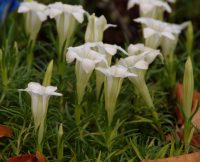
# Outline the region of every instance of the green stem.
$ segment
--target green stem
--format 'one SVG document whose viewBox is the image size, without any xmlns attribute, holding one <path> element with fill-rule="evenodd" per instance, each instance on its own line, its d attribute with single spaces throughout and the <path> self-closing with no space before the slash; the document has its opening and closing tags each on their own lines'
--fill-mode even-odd
<svg viewBox="0 0 200 162">
<path fill-rule="evenodd" d="M 3 92 L 0 99 L 0 105 L 4 99 L 6 95 L 6 94 L 3 90 Z"/>
<path fill-rule="evenodd" d="M 139 75 L 138 78 L 135 79 L 133 78 L 130 79 L 133 84 L 134 84 L 140 94 L 144 100 L 144 101 L 149 108 L 151 108 L 151 111 L 154 123 L 162 139 L 164 140 L 164 134 L 162 129 L 161 124 L 159 120 L 159 116 L 158 113 L 157 113 L 151 97 L 149 91 L 149 90 L 145 81 L 143 77 Z"/>
<path fill-rule="evenodd" d="M 68 39 L 64 41 L 63 40 L 59 40 L 59 44 L 58 55 L 58 70 L 59 74 L 61 77 L 63 79 L 65 71 L 65 53 L 70 44 L 70 40 Z"/>
<path fill-rule="evenodd" d="M 42 145 L 38 143 L 37 144 L 36 148 L 38 152 L 39 151 L 41 154 L 43 150 L 43 149 Z"/>
<path fill-rule="evenodd" d="M 190 144 L 191 140 L 192 140 L 194 128 L 192 128 L 191 122 L 188 118 L 184 124 L 184 143 L 185 147 L 184 150 L 186 154 L 189 152 Z"/>
<path fill-rule="evenodd" d="M 156 126 L 162 140 L 164 140 L 165 139 L 164 134 L 162 129 L 161 124 L 159 120 L 159 116 L 157 112 L 153 109 L 152 111 L 152 115 L 154 119 L 154 123 Z"/>
<path fill-rule="evenodd" d="M 29 40 L 28 45 L 27 55 L 26 59 L 28 67 L 28 70 L 30 70 L 32 66 L 33 62 L 33 53 L 35 42 L 33 40 Z"/>
<path fill-rule="evenodd" d="M 81 120 L 82 109 L 81 105 L 77 105 L 75 108 L 75 120 L 77 125 L 79 125 Z"/>
<path fill-rule="evenodd" d="M 168 80 L 170 88 L 174 89 L 176 82 L 176 72 L 175 68 L 174 55 L 172 54 L 170 54 L 169 57 L 168 57 L 164 60 L 166 60 L 166 67 L 168 78 Z"/>
<path fill-rule="evenodd" d="M 42 122 L 41 123 L 37 131 L 37 150 L 42 153 L 43 151 L 43 141 L 45 129 L 45 120 Z"/>
</svg>

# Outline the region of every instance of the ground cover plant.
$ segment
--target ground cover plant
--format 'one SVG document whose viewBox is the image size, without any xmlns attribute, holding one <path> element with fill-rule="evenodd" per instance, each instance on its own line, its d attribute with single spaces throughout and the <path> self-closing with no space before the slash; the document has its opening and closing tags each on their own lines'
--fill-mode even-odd
<svg viewBox="0 0 200 162">
<path fill-rule="evenodd" d="M 136 162 L 177 156 L 192 153 L 194 160 L 198 152 L 200 144 L 199 137 L 199 102 L 200 94 L 196 91 L 199 87 L 198 81 L 199 75 L 198 55 L 199 37 L 198 25 L 188 18 L 182 22 L 176 18 L 176 4 L 182 2 L 171 0 L 147 0 L 107 1 L 91 2 L 90 6 L 87 1 L 67 1 L 59 2 L 47 0 L 42 2 L 29 0 L 25 1 L 9 0 L 0 0 L 0 125 L 0 160 L 10 162 L 22 161 L 77 162 L 87 161 L 106 162 Z M 100 11 L 94 12 L 95 4 L 108 9 L 105 15 L 100 15 Z M 130 23 L 127 17 L 123 16 L 123 12 L 134 13 L 135 17 L 129 17 Z M 111 32 L 117 30 L 121 27 L 119 37 Z M 125 6 L 125 11 L 120 11 L 115 8 Z M 110 23 L 113 19 L 120 20 L 118 24 Z M 110 19 L 105 18 L 110 15 Z"/>
</svg>

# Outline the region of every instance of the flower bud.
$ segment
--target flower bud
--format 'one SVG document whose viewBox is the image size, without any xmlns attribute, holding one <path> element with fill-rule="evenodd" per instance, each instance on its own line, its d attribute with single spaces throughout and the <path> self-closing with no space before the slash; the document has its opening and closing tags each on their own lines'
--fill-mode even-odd
<svg viewBox="0 0 200 162">
<path fill-rule="evenodd" d="M 194 87 L 194 85 L 193 70 L 192 63 L 190 57 L 188 57 L 187 61 L 186 61 L 184 74 L 183 87 L 183 103 L 182 107 L 184 115 L 184 116 L 187 120 L 191 115 L 191 111 L 193 95 Z"/>
<path fill-rule="evenodd" d="M 62 161 L 63 157 L 63 151 L 64 147 L 63 138 L 63 124 L 61 123 L 58 130 L 58 134 L 57 138 L 58 136 L 57 141 L 57 159 L 59 162 Z"/>
<path fill-rule="evenodd" d="M 49 86 L 51 82 L 53 67 L 53 61 L 52 59 L 48 65 L 47 70 L 46 70 L 43 82 L 43 86 Z"/>
</svg>

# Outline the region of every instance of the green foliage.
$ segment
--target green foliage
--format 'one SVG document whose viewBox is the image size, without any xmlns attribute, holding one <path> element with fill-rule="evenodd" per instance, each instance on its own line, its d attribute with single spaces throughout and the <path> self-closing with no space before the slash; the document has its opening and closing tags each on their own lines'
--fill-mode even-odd
<svg viewBox="0 0 200 162">
<path fill-rule="evenodd" d="M 107 123 L 106 112 L 104 108 L 103 92 L 98 100 L 96 99 L 95 88 L 95 76 L 93 74 L 87 87 L 81 106 L 81 111 L 78 117 L 74 115 L 77 110 L 76 99 L 76 80 L 75 76 L 74 65 L 64 64 L 64 76 L 60 77 L 58 73 L 58 65 L 52 63 L 46 72 L 47 65 L 52 59 L 57 61 L 57 48 L 55 23 L 51 21 L 45 22 L 37 40 L 34 49 L 33 65 L 29 71 L 25 60 L 27 52 L 27 40 L 22 31 L 22 23 L 17 20 L 11 24 L 5 24 L 1 28 L 4 32 L 1 33 L 0 44 L 0 122 L 12 128 L 13 132 L 13 136 L 8 139 L 0 139 L 0 160 L 4 161 L 12 156 L 18 155 L 29 152 L 34 153 L 37 140 L 34 135 L 34 125 L 30 108 L 31 102 L 28 94 L 23 94 L 17 90 L 25 87 L 29 82 L 34 81 L 49 85 L 50 84 L 58 87 L 58 91 L 64 95 L 59 98 L 51 98 L 47 117 L 47 126 L 44 138 L 44 154 L 47 158 L 47 162 L 57 162 L 60 157 L 59 161 L 80 162 L 116 162 L 138 162 L 143 159 L 155 159 L 170 156 L 180 155 L 184 152 L 184 148 L 176 134 L 175 129 L 175 123 L 174 110 L 176 105 L 174 92 L 168 86 L 168 82 L 166 70 L 161 62 L 156 60 L 146 75 L 149 90 L 154 101 L 155 110 L 158 114 L 157 120 L 161 125 L 161 129 L 165 135 L 171 133 L 172 139 L 168 141 L 160 136 L 154 119 L 152 116 L 152 110 L 146 106 L 138 92 L 128 80 L 124 80 L 116 105 L 116 109 L 112 124 L 108 127 Z M 182 80 L 184 65 L 186 58 L 184 43 L 180 41 L 177 50 L 177 56 L 174 61 L 177 63 L 177 80 Z M 83 27 L 79 26 L 72 42 L 74 46 L 83 44 L 85 28 Z M 194 79 L 199 78 L 200 74 L 198 70 L 200 68 L 198 63 L 194 58 L 194 75 Z M 65 3 L 76 4 L 85 3 L 81 0 L 72 0 L 64 1 Z M 63 134 L 58 134 L 59 126 L 61 122 L 63 126 Z M 196 58 L 199 51 L 193 49 L 193 57 Z M 43 0 L 42 2 L 47 4 L 55 0 Z M 194 40 L 198 36 L 194 34 Z M 199 82 L 196 87 L 200 87 Z M 193 148 L 188 149 L 193 150 Z"/>
</svg>

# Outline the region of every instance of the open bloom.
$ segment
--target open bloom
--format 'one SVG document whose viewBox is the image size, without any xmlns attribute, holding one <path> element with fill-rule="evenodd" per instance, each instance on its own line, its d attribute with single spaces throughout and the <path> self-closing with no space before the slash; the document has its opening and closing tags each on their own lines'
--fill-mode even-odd
<svg viewBox="0 0 200 162">
<path fill-rule="evenodd" d="M 17 9 L 19 5 L 19 2 L 16 0 L 1 0 L 0 3 L 0 23 L 4 22 L 5 18 L 6 18 L 7 14 Z"/>
<path fill-rule="evenodd" d="M 117 25 L 107 24 L 107 21 L 105 17 L 104 16 L 96 17 L 95 14 L 93 14 L 88 16 L 88 24 L 86 29 L 85 38 L 85 42 L 99 42 L 103 41 L 103 36 L 104 30 L 105 30 L 110 27 L 114 27 Z"/>
<path fill-rule="evenodd" d="M 57 88 L 53 86 L 49 86 L 45 87 L 35 82 L 31 82 L 27 85 L 29 86 L 25 89 L 22 90 L 25 91 L 29 93 L 31 97 L 31 107 L 34 120 L 35 130 L 38 134 L 38 141 L 39 145 L 41 143 L 43 138 L 44 126 L 47 112 L 49 100 L 50 96 L 62 96 L 62 94 L 60 93 L 55 92 Z"/>
<path fill-rule="evenodd" d="M 153 49 L 144 45 L 145 44 L 139 43 L 137 44 L 130 44 L 128 47 L 128 55 L 130 56 L 137 55 L 141 57 L 142 55 L 142 57 L 146 57 L 147 58 L 152 60 L 150 62 L 150 60 L 148 61 L 149 65 L 154 59 L 154 55 L 156 57 L 158 55 L 162 57 L 160 54 L 160 51 L 158 50 Z"/>
<path fill-rule="evenodd" d="M 187 22 L 180 24 L 182 25 L 172 24 L 168 23 L 157 20 L 151 18 L 147 18 L 141 17 L 134 20 L 144 25 L 143 32 L 143 33 L 145 40 L 145 45 L 152 48 L 157 48 L 160 46 L 161 46 L 164 57 L 167 58 L 171 53 L 172 55 L 174 51 L 178 40 L 178 37 L 181 31 L 182 30 L 186 27 L 188 23 Z"/>
<path fill-rule="evenodd" d="M 112 64 L 111 63 L 112 56 L 114 56 L 117 52 L 118 51 L 119 51 L 127 55 L 129 54 L 124 50 L 124 49 L 117 45 L 110 44 L 99 42 L 94 42 L 92 43 L 85 43 L 89 46 L 94 50 L 103 55 L 105 55 L 108 65 Z"/>
<path fill-rule="evenodd" d="M 129 0 L 128 3 L 128 9 L 132 8 L 135 4 L 139 5 L 140 15 L 142 17 L 149 17 L 162 20 L 163 18 L 163 13 L 164 11 L 171 12 L 171 9 L 169 5 L 168 4 L 168 3 L 160 1 L 161 0 Z"/>
<path fill-rule="evenodd" d="M 139 44 L 135 44 L 137 45 L 130 45 L 128 48 L 128 50 L 129 56 L 123 59 L 120 59 L 119 64 L 127 68 L 129 72 L 137 75 L 137 77 L 129 77 L 129 79 L 134 85 L 141 95 L 146 103 L 149 107 L 153 107 L 154 106 L 147 86 L 145 80 L 144 76 L 146 71 L 148 68 L 149 64 L 151 64 L 157 56 L 161 55 L 159 51 L 159 50 L 152 49 L 144 46 L 145 45 Z"/>
<path fill-rule="evenodd" d="M 105 67 L 110 66 L 112 58 L 116 53 L 117 55 L 117 51 L 119 51 L 127 55 L 129 54 L 123 49 L 120 46 L 108 44 L 100 42 L 95 42 L 93 43 L 87 43 L 89 46 L 100 54 L 105 56 L 107 63 L 106 65 L 104 62 L 99 63 L 98 66 L 99 67 Z M 100 72 L 97 70 L 95 71 L 96 75 L 96 95 L 98 99 L 101 91 L 101 89 L 104 79 L 104 75 Z"/>
<path fill-rule="evenodd" d="M 105 76 L 104 81 L 104 85 L 105 103 L 105 108 L 107 112 L 108 121 L 108 125 L 110 126 L 112 122 L 115 110 L 116 104 L 117 99 L 121 88 L 122 83 L 124 78 L 129 77 L 136 77 L 136 74 L 130 73 L 126 67 L 119 65 L 116 65 L 106 68 L 99 67 L 95 69 L 106 75 Z"/>
<path fill-rule="evenodd" d="M 74 61 L 76 59 L 75 71 L 76 75 L 77 82 L 76 84 L 77 88 L 78 102 L 79 105 L 81 103 L 83 98 L 85 89 L 91 75 L 97 64 L 101 62 L 105 62 L 103 63 L 106 64 L 106 60 L 104 55 L 102 55 L 95 51 L 91 49 L 91 47 L 87 44 L 82 45 L 77 47 L 72 47 L 68 48 L 68 51 L 66 55 L 66 59 L 68 63 L 70 63 Z"/>
<path fill-rule="evenodd" d="M 56 21 L 56 26 L 58 34 L 59 40 L 59 47 L 61 51 L 63 47 L 64 48 L 65 48 L 65 44 L 67 45 L 71 42 L 69 42 L 72 38 L 73 35 L 76 28 L 77 23 L 82 23 L 84 20 L 84 16 L 85 10 L 79 5 L 72 5 L 64 4 L 60 2 L 56 2 L 54 3 L 49 5 L 49 9 L 47 11 L 50 17 L 50 18 L 54 18 Z"/>
<path fill-rule="evenodd" d="M 138 75 L 142 74 L 140 75 L 143 77 L 145 73 L 144 74 L 144 70 L 147 70 L 150 63 L 151 64 L 157 56 L 161 56 L 161 54 L 159 50 L 152 49 L 148 47 L 146 47 L 142 44 L 138 44 L 134 45 L 130 44 L 128 48 L 128 54 L 129 56 L 125 58 L 121 59 L 120 58 L 119 64 L 120 64 L 128 68 L 130 72 L 134 73 Z M 141 70 L 143 71 L 141 74 Z"/>
<path fill-rule="evenodd" d="M 42 22 L 46 20 L 47 18 L 47 13 L 46 15 L 45 11 L 47 7 L 46 6 L 35 1 L 27 1 L 25 2 L 21 2 L 19 7 L 18 9 L 18 13 L 23 13 L 25 16 L 25 29 L 26 33 L 29 37 L 30 41 L 35 41 L 38 33 L 41 27 Z"/>
</svg>

